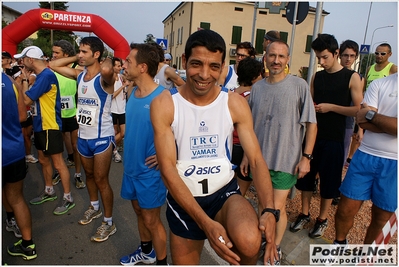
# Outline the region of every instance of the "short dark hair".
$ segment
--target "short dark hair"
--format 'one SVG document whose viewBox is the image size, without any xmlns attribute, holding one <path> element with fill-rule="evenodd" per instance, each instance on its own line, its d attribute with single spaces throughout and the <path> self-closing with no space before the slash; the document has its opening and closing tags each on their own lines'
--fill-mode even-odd
<svg viewBox="0 0 399 267">
<path fill-rule="evenodd" d="M 98 62 L 101 62 L 102 57 L 104 50 L 104 45 L 102 41 L 97 37 L 93 36 L 89 36 L 81 39 L 80 44 L 82 45 L 86 45 L 90 46 L 91 51 L 92 49 L 93 54 L 96 52 L 100 52 L 100 56 L 98 58 Z"/>
<path fill-rule="evenodd" d="M 347 49 L 353 49 L 356 54 L 357 57 L 359 53 L 359 46 L 355 41 L 351 40 L 348 39 L 341 43 L 339 50 L 339 54 L 342 55 L 343 52 Z"/>
<path fill-rule="evenodd" d="M 60 47 L 63 53 L 69 56 L 75 56 L 76 54 L 76 52 L 73 45 L 68 41 L 66 40 L 58 40 L 53 43 L 53 46 Z"/>
<path fill-rule="evenodd" d="M 246 49 L 250 57 L 255 57 L 256 55 L 256 53 L 255 49 L 250 42 L 240 42 L 242 43 L 238 43 L 236 47 L 236 51 L 238 51 L 238 49 Z"/>
<path fill-rule="evenodd" d="M 164 52 L 163 48 L 159 45 L 156 43 L 147 43 L 149 44 L 153 46 L 154 46 L 154 47 L 157 51 L 159 58 L 159 62 L 164 62 L 165 57 L 164 56 L 165 53 Z"/>
<path fill-rule="evenodd" d="M 121 63 L 122 66 L 122 62 L 123 63 L 121 59 L 117 57 L 113 57 L 112 60 L 112 65 L 115 66 L 115 64 L 117 61 Z"/>
<path fill-rule="evenodd" d="M 336 39 L 333 35 L 327 34 L 318 34 L 318 37 L 313 41 L 311 45 L 312 49 L 316 51 L 321 52 L 327 49 L 330 52 L 334 55 L 339 47 L 338 48 L 338 43 Z"/>
<path fill-rule="evenodd" d="M 387 43 L 383 43 L 377 46 L 378 47 L 383 46 L 384 47 L 388 47 L 390 53 L 391 51 L 391 46 Z"/>
<path fill-rule="evenodd" d="M 262 67 L 262 63 L 254 58 L 248 57 L 240 61 L 237 68 L 237 76 L 238 76 L 237 80 L 240 85 L 245 86 L 251 86 L 253 80 L 260 76 Z"/>
<path fill-rule="evenodd" d="M 264 38 L 273 42 L 274 41 L 280 40 L 280 32 L 274 30 L 270 30 L 272 31 L 268 31 L 265 35 Z"/>
<path fill-rule="evenodd" d="M 135 43 L 131 43 L 130 46 L 131 50 L 135 49 L 138 51 L 136 55 L 136 60 L 138 64 L 142 64 L 143 63 L 147 65 L 148 70 L 148 74 L 153 78 L 156 74 L 158 70 L 159 60 L 159 54 L 155 46 L 150 44 L 144 43 L 139 44 Z"/>
<path fill-rule="evenodd" d="M 192 49 L 198 46 L 203 46 L 208 50 L 212 52 L 216 52 L 218 51 L 222 53 L 222 64 L 225 60 L 226 54 L 226 47 L 224 39 L 217 33 L 211 30 L 204 29 L 206 30 L 201 30 L 197 31 L 190 35 L 186 43 L 185 50 L 185 58 L 188 60 L 192 53 Z"/>
</svg>

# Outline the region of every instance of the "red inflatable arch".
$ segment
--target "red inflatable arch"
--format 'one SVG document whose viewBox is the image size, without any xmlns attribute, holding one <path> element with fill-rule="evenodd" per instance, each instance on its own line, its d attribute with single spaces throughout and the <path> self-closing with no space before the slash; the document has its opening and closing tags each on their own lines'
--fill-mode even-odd
<svg viewBox="0 0 399 267">
<path fill-rule="evenodd" d="M 129 45 L 125 38 L 118 32 L 106 21 L 97 15 L 46 9 L 32 9 L 22 15 L 17 19 L 4 28 L 2 30 L 2 50 L 7 51 L 13 55 L 17 53 L 17 45 L 36 31 L 43 28 L 47 29 L 64 30 L 86 32 L 92 32 L 97 36 L 111 48 L 114 50 L 114 57 L 126 58 L 130 51 Z"/>
</svg>

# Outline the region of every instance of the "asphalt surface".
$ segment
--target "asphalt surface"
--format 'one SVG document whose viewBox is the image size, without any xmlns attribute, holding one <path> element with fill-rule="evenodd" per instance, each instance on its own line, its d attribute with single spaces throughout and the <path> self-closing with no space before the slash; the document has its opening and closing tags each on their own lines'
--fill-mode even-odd
<svg viewBox="0 0 399 267">
<path fill-rule="evenodd" d="M 95 233 L 97 228 L 101 223 L 102 217 L 94 220 L 88 225 L 79 225 L 78 221 L 90 205 L 87 189 L 76 189 L 73 178 L 74 168 L 69 168 L 71 176 L 71 190 L 76 206 L 67 213 L 59 216 L 53 214 L 54 209 L 61 204 L 63 193 L 61 182 L 55 186 L 58 199 L 38 205 L 30 205 L 28 201 L 40 194 L 44 187 L 40 163 L 29 164 L 29 170 L 24 183 L 24 195 L 30 209 L 32 217 L 32 224 L 33 240 L 36 246 L 38 256 L 35 260 L 25 261 L 20 257 L 13 257 L 7 253 L 7 246 L 18 241 L 14 234 L 5 230 L 5 222 L 6 214 L 3 207 L 2 216 L 2 262 L 11 265 L 120 265 L 119 258 L 131 253 L 141 244 L 137 228 L 137 219 L 130 202 L 121 198 L 120 193 L 123 170 L 123 164 L 112 162 L 109 178 L 114 194 L 113 220 L 117 228 L 117 232 L 104 242 L 100 243 L 90 241 L 90 237 Z M 226 263 L 215 254 L 207 243 L 201 255 L 201 265 L 218 265 Z M 164 205 L 161 212 L 162 221 L 168 233 L 168 226 L 165 214 L 166 207 Z M 168 261 L 171 265 L 169 244 L 167 244 L 168 256 Z"/>
</svg>

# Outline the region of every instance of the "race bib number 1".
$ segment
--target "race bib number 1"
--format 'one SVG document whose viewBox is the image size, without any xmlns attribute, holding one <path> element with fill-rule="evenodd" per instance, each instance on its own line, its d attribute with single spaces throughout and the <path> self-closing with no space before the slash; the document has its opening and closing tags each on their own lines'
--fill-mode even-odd
<svg viewBox="0 0 399 267">
<path fill-rule="evenodd" d="M 91 107 L 83 107 L 85 108 L 80 108 L 78 109 L 77 120 L 78 124 L 86 126 L 93 126 L 95 125 L 96 109 Z"/>
<path fill-rule="evenodd" d="M 72 96 L 64 96 L 62 97 L 61 98 L 61 108 L 62 110 L 66 110 L 73 109 L 74 107 L 73 103 Z"/>
</svg>

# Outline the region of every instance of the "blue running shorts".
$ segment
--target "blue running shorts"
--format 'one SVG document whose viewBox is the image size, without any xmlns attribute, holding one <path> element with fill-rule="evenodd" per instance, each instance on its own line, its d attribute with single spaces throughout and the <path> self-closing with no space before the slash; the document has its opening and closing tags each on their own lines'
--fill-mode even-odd
<svg viewBox="0 0 399 267">
<path fill-rule="evenodd" d="M 195 240 L 203 240 L 207 239 L 207 238 L 204 232 L 197 224 L 177 203 L 168 192 L 167 201 L 168 206 L 167 208 L 166 215 L 168 222 L 170 230 L 176 235 L 185 238 Z M 213 219 L 222 207 L 226 201 L 229 197 L 235 194 L 241 195 L 237 182 L 237 179 L 233 178 L 228 184 L 212 194 L 204 197 L 197 197 L 195 198 L 198 203 L 209 217 Z"/>
<path fill-rule="evenodd" d="M 137 200 L 140 207 L 144 209 L 152 209 L 160 207 L 165 203 L 166 198 L 167 190 L 163 182 L 161 177 L 157 171 L 158 175 L 153 177 L 136 179 L 124 173 L 122 182 L 121 191 L 121 197 L 128 200 Z"/>
<path fill-rule="evenodd" d="M 374 205 L 388 212 L 394 212 L 397 208 L 397 160 L 389 159 L 370 155 L 359 150 L 357 150 L 352 159 L 345 178 L 340 188 L 341 193 L 348 198 L 362 201 L 371 199 Z"/>
<path fill-rule="evenodd" d="M 77 143 L 78 152 L 83 156 L 87 158 L 91 158 L 95 155 L 100 154 L 107 150 L 111 145 L 115 146 L 115 140 L 114 136 L 110 136 L 108 137 L 93 139 L 83 139 L 79 137 L 78 138 L 78 145 Z"/>
</svg>

